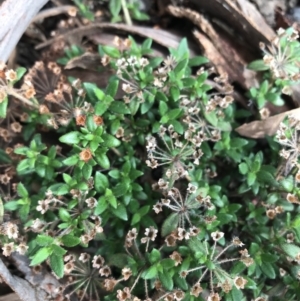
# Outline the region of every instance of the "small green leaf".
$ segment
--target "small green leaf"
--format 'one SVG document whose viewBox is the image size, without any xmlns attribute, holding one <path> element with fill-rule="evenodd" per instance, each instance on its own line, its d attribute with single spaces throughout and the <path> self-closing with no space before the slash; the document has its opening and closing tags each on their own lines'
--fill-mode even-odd
<svg viewBox="0 0 300 301">
<path fill-rule="evenodd" d="M 160 251 L 154 248 L 149 255 L 149 259 L 151 264 L 153 264 L 159 261 L 161 257 Z"/>
<path fill-rule="evenodd" d="M 64 246 L 69 247 L 73 247 L 79 244 L 80 242 L 80 238 L 78 237 L 72 236 L 74 235 L 67 234 L 69 235 L 64 235 L 61 239 L 62 242 Z"/>
<path fill-rule="evenodd" d="M 22 78 L 25 73 L 26 73 L 27 69 L 23 67 L 18 67 L 16 70 L 17 76 L 17 80 L 15 81 L 18 81 Z"/>
<path fill-rule="evenodd" d="M 36 243 L 41 246 L 46 246 L 52 244 L 54 240 L 54 238 L 47 235 L 40 235 L 42 234 L 38 235 L 36 239 Z"/>
<path fill-rule="evenodd" d="M 103 146 L 110 148 L 115 147 L 116 147 L 120 145 L 120 140 L 111 135 L 107 134 L 103 134 L 102 137 L 103 141 L 104 139 Z"/>
<path fill-rule="evenodd" d="M 113 17 L 117 17 L 120 13 L 121 9 L 121 0 L 110 0 L 109 3 L 109 10 Z"/>
<path fill-rule="evenodd" d="M 74 132 L 70 132 L 60 137 L 59 140 L 60 142 L 68 144 L 78 144 L 80 142 L 79 135 L 80 133 L 76 131 L 72 131 Z"/>
<path fill-rule="evenodd" d="M 167 113 L 168 109 L 168 108 L 167 104 L 163 101 L 161 100 L 159 103 L 159 112 L 161 116 L 163 116 Z"/>
<path fill-rule="evenodd" d="M 100 172 L 98 170 L 95 174 L 94 181 L 96 183 L 94 183 L 96 191 L 100 193 L 103 193 L 108 186 L 109 186 L 109 182 L 106 176 Z"/>
<path fill-rule="evenodd" d="M 102 153 L 97 153 L 95 157 L 95 159 L 100 166 L 105 169 L 108 169 L 110 166 L 110 162 L 106 154 Z"/>
<path fill-rule="evenodd" d="M 167 236 L 169 234 L 177 227 L 179 220 L 179 215 L 176 213 L 171 213 L 164 222 L 161 229 L 161 233 L 163 237 Z"/>
<path fill-rule="evenodd" d="M 155 266 L 152 266 L 146 270 L 142 273 L 141 277 L 146 280 L 150 279 L 154 279 L 156 276 L 158 272 L 157 269 L 158 268 L 154 265 Z"/>
<path fill-rule="evenodd" d="M 59 208 L 59 216 L 62 221 L 66 222 L 70 221 L 71 217 L 69 211 L 64 208 Z"/>
<path fill-rule="evenodd" d="M 290 257 L 294 259 L 295 259 L 295 258 L 299 253 L 300 255 L 300 247 L 297 246 L 293 244 L 284 243 L 280 245 L 281 249 Z"/>
<path fill-rule="evenodd" d="M 248 64 L 247 68 L 251 70 L 258 71 L 264 71 L 269 70 L 269 67 L 266 65 L 265 65 L 263 60 L 256 60 L 254 61 L 249 64 Z"/>
<path fill-rule="evenodd" d="M 32 258 L 30 265 L 31 266 L 37 265 L 41 263 L 47 259 L 52 253 L 53 252 L 51 248 L 52 247 L 43 247 L 45 248 L 41 248 Z"/>
<path fill-rule="evenodd" d="M 171 276 L 169 272 L 165 271 L 163 273 L 159 273 L 159 278 L 164 288 L 168 290 L 169 291 L 171 291 L 172 290 L 174 285 L 172 276 Z"/>
<path fill-rule="evenodd" d="M 275 279 L 276 277 L 275 269 L 274 268 L 272 264 L 267 262 L 263 262 L 261 266 L 261 269 L 266 276 L 271 279 Z"/>
<path fill-rule="evenodd" d="M 28 192 L 23 184 L 20 182 L 19 184 L 18 182 L 17 188 L 17 192 L 19 196 L 23 198 L 27 198 L 28 196 Z"/>
<path fill-rule="evenodd" d="M 7 113 L 8 99 L 8 97 L 6 97 L 0 104 L 0 116 L 1 118 L 5 118 Z"/>
<path fill-rule="evenodd" d="M 173 100 L 176 101 L 178 100 L 180 95 L 180 91 L 178 87 L 176 86 L 172 86 L 170 89 L 170 94 Z"/>
<path fill-rule="evenodd" d="M 114 98 L 118 90 L 119 82 L 119 80 L 115 78 L 112 80 L 110 80 L 106 89 L 106 94 L 112 97 L 113 98 Z"/>
<path fill-rule="evenodd" d="M 196 66 L 200 66 L 200 65 L 208 63 L 209 61 L 206 57 L 200 56 L 196 56 L 188 60 L 188 66 L 192 67 Z"/>
<path fill-rule="evenodd" d="M 235 138 L 231 139 L 231 140 L 230 144 L 232 148 L 241 148 L 246 145 L 248 144 L 248 140 L 240 138 Z"/>
<path fill-rule="evenodd" d="M 103 196 L 98 199 L 98 203 L 95 209 L 94 214 L 97 215 L 98 215 L 102 213 L 107 209 L 108 205 L 107 201 L 105 196 Z"/>
<path fill-rule="evenodd" d="M 77 164 L 79 160 L 79 158 L 77 154 L 72 156 L 71 156 L 67 158 L 62 161 L 64 165 L 69 166 L 73 166 Z"/>
<path fill-rule="evenodd" d="M 84 164 L 83 168 L 82 169 L 82 173 L 85 180 L 87 180 L 91 177 L 93 169 L 91 165 L 87 164 Z"/>
<path fill-rule="evenodd" d="M 240 163 L 239 165 L 239 169 L 240 173 L 244 175 L 248 173 L 248 168 L 247 164 L 243 162 L 244 163 Z"/>
<path fill-rule="evenodd" d="M 117 208 L 116 209 L 112 209 L 112 213 L 116 216 L 125 221 L 129 220 L 128 219 L 127 212 L 125 206 L 122 204 L 118 204 Z"/>
<path fill-rule="evenodd" d="M 130 111 L 124 102 L 119 101 L 115 101 L 113 102 L 112 102 L 109 108 L 112 112 L 120 114 L 130 114 Z"/>
<path fill-rule="evenodd" d="M 118 184 L 112 189 L 113 193 L 116 197 L 119 197 L 125 195 L 128 190 L 128 186 L 127 183 L 120 183 Z"/>
<path fill-rule="evenodd" d="M 50 266 L 52 270 L 56 275 L 57 277 L 62 278 L 64 274 L 64 264 L 63 257 L 61 256 L 59 256 L 53 253 L 53 254 L 50 255 Z"/>
<path fill-rule="evenodd" d="M 120 51 L 116 48 L 111 46 L 105 45 L 103 47 L 102 45 L 102 50 L 103 48 L 104 53 L 113 58 L 119 58 L 121 56 Z"/>
</svg>

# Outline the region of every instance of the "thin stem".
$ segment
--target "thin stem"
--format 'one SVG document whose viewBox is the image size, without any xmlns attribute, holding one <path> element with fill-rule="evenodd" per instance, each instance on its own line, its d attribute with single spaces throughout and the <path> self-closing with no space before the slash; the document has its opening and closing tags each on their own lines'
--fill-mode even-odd
<svg viewBox="0 0 300 301">
<path fill-rule="evenodd" d="M 126 24 L 131 26 L 132 25 L 132 21 L 127 7 L 126 0 L 121 0 L 122 9 L 123 11 Z"/>
<path fill-rule="evenodd" d="M 18 93 L 12 88 L 7 87 L 6 91 L 8 95 L 14 96 L 15 97 L 19 100 L 25 104 L 35 108 L 37 109 L 39 108 L 38 104 L 33 103 L 23 96 Z"/>
</svg>

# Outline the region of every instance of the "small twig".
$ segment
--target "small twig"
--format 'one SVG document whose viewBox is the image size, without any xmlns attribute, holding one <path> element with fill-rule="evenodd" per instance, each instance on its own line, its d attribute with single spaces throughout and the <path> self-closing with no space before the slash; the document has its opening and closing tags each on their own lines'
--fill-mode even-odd
<svg viewBox="0 0 300 301">
<path fill-rule="evenodd" d="M 33 18 L 32 22 L 36 22 L 44 19 L 50 17 L 66 13 L 67 15 L 69 11 L 74 9 L 78 10 L 77 9 L 75 6 L 69 5 L 64 5 L 62 6 L 56 7 L 44 10 L 40 12 Z"/>
</svg>

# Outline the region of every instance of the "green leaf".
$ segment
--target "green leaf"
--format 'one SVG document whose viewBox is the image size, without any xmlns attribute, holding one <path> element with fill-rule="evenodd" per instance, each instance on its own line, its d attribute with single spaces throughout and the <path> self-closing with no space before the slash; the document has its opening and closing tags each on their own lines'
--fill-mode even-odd
<svg viewBox="0 0 300 301">
<path fill-rule="evenodd" d="M 18 182 L 17 188 L 17 192 L 19 196 L 23 198 L 27 198 L 28 196 L 28 192 L 23 184 L 20 182 L 19 184 Z"/>
<path fill-rule="evenodd" d="M 106 154 L 102 153 L 97 153 L 95 157 L 95 159 L 100 166 L 105 169 L 108 169 L 110 166 L 110 162 Z"/>
<path fill-rule="evenodd" d="M 250 186 L 252 186 L 256 180 L 256 174 L 251 172 L 249 174 L 248 172 L 247 180 L 247 184 Z"/>
<path fill-rule="evenodd" d="M 232 148 L 241 148 L 246 145 L 248 144 L 248 140 L 240 138 L 235 138 L 231 139 L 231 140 L 230 144 Z"/>
<path fill-rule="evenodd" d="M 41 246 L 46 246 L 52 244 L 54 242 L 54 238 L 47 235 L 40 235 L 42 234 L 38 235 L 36 239 L 36 243 Z"/>
<path fill-rule="evenodd" d="M 59 216 L 62 221 L 66 222 L 70 221 L 71 217 L 70 214 L 67 209 L 63 208 L 59 208 Z"/>
<path fill-rule="evenodd" d="M 117 198 L 121 196 L 125 195 L 128 190 L 128 188 L 129 188 L 127 183 L 120 183 L 112 189 L 113 193 Z"/>
<path fill-rule="evenodd" d="M 188 66 L 192 67 L 196 66 L 200 66 L 200 65 L 208 63 L 209 61 L 206 57 L 200 56 L 196 56 L 194 57 L 189 59 L 188 64 Z"/>
<path fill-rule="evenodd" d="M 62 161 L 64 165 L 69 166 L 73 166 L 77 164 L 79 160 L 79 158 L 77 154 L 72 156 L 71 156 L 67 158 Z"/>
<path fill-rule="evenodd" d="M 52 247 L 43 247 L 45 248 L 41 248 L 32 258 L 30 265 L 31 266 L 37 265 L 41 263 L 47 259 L 52 253 L 53 252 L 51 248 Z"/>
<path fill-rule="evenodd" d="M 291 177 L 287 177 L 289 178 L 285 178 L 280 181 L 280 183 L 284 189 L 288 192 L 292 192 L 292 191 L 294 187 L 294 179 Z"/>
<path fill-rule="evenodd" d="M 64 235 L 61 239 L 62 242 L 64 246 L 69 247 L 73 247 L 79 244 L 80 242 L 80 238 L 78 237 L 72 236 L 74 235 L 67 234 L 69 235 Z"/>
<path fill-rule="evenodd" d="M 161 257 L 160 251 L 154 248 L 153 249 L 149 255 L 149 260 L 151 264 L 153 264 L 159 261 Z"/>
<path fill-rule="evenodd" d="M 281 249 L 290 257 L 294 259 L 295 259 L 295 258 L 299 253 L 300 255 L 300 247 L 297 246 L 293 244 L 284 243 L 280 245 Z"/>
<path fill-rule="evenodd" d="M 95 106 L 95 114 L 99 116 L 103 115 L 114 101 L 114 100 L 111 96 L 107 95 L 106 95 L 103 100 L 97 102 Z"/>
<path fill-rule="evenodd" d="M 1 118 L 5 118 L 6 117 L 7 109 L 8 101 L 8 97 L 6 97 L 0 104 L 0 116 Z"/>
<path fill-rule="evenodd" d="M 175 261 L 170 258 L 165 258 L 167 259 L 164 259 L 160 261 L 160 265 L 166 270 L 167 270 L 175 266 Z"/>
<path fill-rule="evenodd" d="M 248 168 L 247 164 L 243 162 L 244 163 L 240 163 L 239 165 L 239 169 L 240 173 L 244 175 L 248 173 Z"/>
<path fill-rule="evenodd" d="M 104 52 L 104 53 L 113 58 L 120 58 L 121 55 L 119 50 L 116 48 L 111 46 L 105 45 L 103 46 L 102 47 L 102 48 Z"/>
<path fill-rule="evenodd" d="M 113 98 L 114 98 L 118 90 L 119 82 L 119 80 L 115 78 L 112 80 L 110 80 L 106 89 L 106 94 L 112 97 Z"/>
<path fill-rule="evenodd" d="M 278 186 L 278 182 L 275 179 L 274 174 L 273 176 L 270 172 L 263 170 L 259 170 L 261 171 L 258 171 L 256 175 L 257 175 L 257 179 L 260 183 L 264 183 L 269 185 L 276 186 L 274 187 Z"/>
<path fill-rule="evenodd" d="M 238 289 L 234 286 L 233 285 L 231 292 L 230 290 L 230 295 L 232 299 L 232 301 L 239 301 L 244 300 L 243 297 L 243 292 L 242 294 L 241 290 Z"/>
<path fill-rule="evenodd" d="M 23 67 L 18 67 L 16 70 L 17 76 L 17 80 L 15 81 L 18 81 L 22 78 L 25 73 L 26 73 L 27 69 Z"/>
<path fill-rule="evenodd" d="M 125 206 L 122 204 L 118 204 L 118 207 L 117 208 L 112 210 L 112 213 L 116 216 L 125 221 L 129 220 L 128 219 L 127 212 Z"/>
<path fill-rule="evenodd" d="M 102 213 L 107 209 L 108 205 L 107 201 L 105 196 L 103 196 L 98 199 L 98 203 L 95 209 L 94 214 L 97 215 L 98 215 Z"/>
<path fill-rule="evenodd" d="M 263 60 L 256 60 L 252 62 L 247 66 L 248 69 L 256 71 L 264 71 L 269 70 L 269 67 L 266 65 L 265 65 Z"/>
<path fill-rule="evenodd" d="M 64 274 L 64 264 L 63 257 L 61 256 L 59 256 L 53 253 L 53 254 L 50 255 L 50 266 L 52 270 L 56 275 L 57 277 L 62 278 Z"/>
<path fill-rule="evenodd" d="M 158 268 L 154 265 L 147 269 L 142 273 L 141 277 L 146 280 L 150 279 L 154 279 L 156 276 L 158 272 L 157 269 Z"/>
<path fill-rule="evenodd" d="M 119 101 L 115 101 L 113 102 L 112 102 L 109 108 L 112 112 L 120 114 L 130 114 L 130 111 L 124 102 Z"/>
<path fill-rule="evenodd" d="M 267 262 L 263 262 L 261 266 L 261 269 L 266 276 L 271 279 L 275 279 L 276 278 L 276 274 L 274 268 L 272 264 Z"/>
<path fill-rule="evenodd" d="M 51 247 L 53 251 L 53 253 L 57 255 L 57 256 L 61 256 L 61 257 L 65 255 L 68 252 L 65 249 L 56 244 L 52 244 Z"/>
<path fill-rule="evenodd" d="M 109 182 L 107 177 L 103 174 L 101 172 L 97 171 L 95 174 L 94 181 L 95 188 L 97 192 L 102 193 L 103 193 L 108 186 L 109 186 Z"/>
<path fill-rule="evenodd" d="M 92 166 L 86 163 L 86 164 L 83 165 L 82 172 L 84 179 L 87 180 L 91 177 L 93 169 Z"/>
<path fill-rule="evenodd" d="M 173 100 L 176 101 L 178 100 L 180 95 L 180 91 L 178 87 L 176 86 L 172 86 L 170 89 L 170 94 Z"/>
<path fill-rule="evenodd" d="M 103 134 L 102 137 L 104 141 L 103 144 L 103 146 L 110 148 L 119 146 L 121 144 L 119 139 L 118 139 L 111 135 L 107 134 Z"/>
<path fill-rule="evenodd" d="M 92 89 L 95 95 L 99 101 L 98 103 L 102 103 L 100 102 L 103 101 L 105 97 L 105 93 L 100 89 L 97 87 L 92 87 Z"/>
<path fill-rule="evenodd" d="M 120 13 L 121 9 L 121 0 L 110 0 L 109 3 L 109 7 L 110 13 L 111 13 L 113 17 L 117 17 Z"/>
<path fill-rule="evenodd" d="M 176 57 L 179 61 L 179 59 L 187 58 L 189 55 L 189 47 L 188 45 L 187 38 L 183 38 L 180 42 L 176 51 Z"/>
<path fill-rule="evenodd" d="M 60 137 L 59 140 L 60 142 L 68 144 L 78 144 L 80 142 L 79 135 L 80 133 L 76 131 L 72 131 L 74 132 L 70 132 Z"/>
<path fill-rule="evenodd" d="M 164 273 L 159 273 L 159 278 L 164 288 L 168 290 L 169 291 L 171 291 L 172 290 L 174 285 L 173 280 L 173 279 L 170 273 L 166 271 L 162 272 Z"/>
<path fill-rule="evenodd" d="M 179 215 L 176 213 L 171 213 L 164 222 L 161 229 L 161 235 L 164 237 L 171 233 L 177 226 L 179 221 Z"/>
</svg>

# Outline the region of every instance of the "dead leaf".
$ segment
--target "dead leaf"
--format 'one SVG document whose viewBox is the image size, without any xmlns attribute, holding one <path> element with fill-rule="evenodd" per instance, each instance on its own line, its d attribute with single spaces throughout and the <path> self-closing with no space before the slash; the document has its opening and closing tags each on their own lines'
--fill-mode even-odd
<svg viewBox="0 0 300 301">
<path fill-rule="evenodd" d="M 100 54 L 87 52 L 83 54 L 70 60 L 64 68 L 65 69 L 70 69 L 78 67 L 84 69 L 95 69 L 101 65 L 101 59 Z"/>
<path fill-rule="evenodd" d="M 21 301 L 17 294 L 16 293 L 13 293 L 3 296 L 0 297 L 0 301 Z"/>
<path fill-rule="evenodd" d="M 211 41 L 203 34 L 196 30 L 194 30 L 193 34 L 200 45 L 203 49 L 204 50 L 204 54 L 214 65 L 219 74 L 230 73 L 230 70 L 226 61 L 222 55 L 219 52 Z"/>
<path fill-rule="evenodd" d="M 71 30 L 66 33 L 57 36 L 45 42 L 39 44 L 34 48 L 40 49 L 49 45 L 60 39 L 66 39 L 69 35 L 86 36 L 91 36 L 97 34 L 104 29 L 108 30 L 112 30 L 124 32 L 127 34 L 133 34 L 141 36 L 145 38 L 151 38 L 155 42 L 165 47 L 177 48 L 184 35 L 175 34 L 161 29 L 155 29 L 150 27 L 140 26 L 130 26 L 125 24 L 101 23 L 94 23 L 89 25 L 74 29 Z M 190 43 L 190 52 L 191 58 L 197 54 L 196 49 L 192 47 L 192 43 Z"/>
<path fill-rule="evenodd" d="M 270 117 L 264 120 L 259 120 L 244 124 L 236 129 L 234 130 L 237 132 L 242 136 L 256 139 L 263 138 L 267 136 L 271 136 L 275 135 L 277 130 L 278 130 L 280 124 L 284 119 L 287 115 L 297 116 L 297 118 L 300 118 L 300 108 L 299 108 L 292 110 L 276 115 Z"/>
<path fill-rule="evenodd" d="M 195 6 L 198 11 L 204 11 L 210 15 L 219 19 L 224 22 L 233 29 L 245 40 L 250 47 L 253 46 L 258 49 L 259 42 L 269 42 L 275 37 L 275 33 L 270 26 L 269 26 L 253 4 L 248 1 L 244 0 L 235 0 L 237 1 L 229 0 L 190 0 L 191 5 Z"/>
<path fill-rule="evenodd" d="M 201 14 L 188 8 L 171 6 L 168 6 L 168 11 L 174 16 L 182 18 L 186 18 L 190 20 L 194 24 L 210 39 L 211 45 L 208 45 L 207 39 L 204 39 L 202 34 L 201 39 L 196 39 L 205 51 L 205 55 L 208 57 L 209 55 L 217 60 L 217 62 L 209 58 L 214 65 L 219 66 L 221 60 L 223 65 L 222 69 L 226 69 L 226 73 L 227 73 L 231 82 L 238 82 L 241 86 L 245 87 L 245 81 L 243 77 L 244 66 L 246 65 L 246 61 L 240 56 L 241 50 L 237 51 L 224 36 L 218 33 L 207 19 Z M 213 45 L 214 53 L 210 55 L 211 50 Z M 195 34 L 195 31 L 193 35 L 200 37 L 199 33 Z"/>
</svg>

